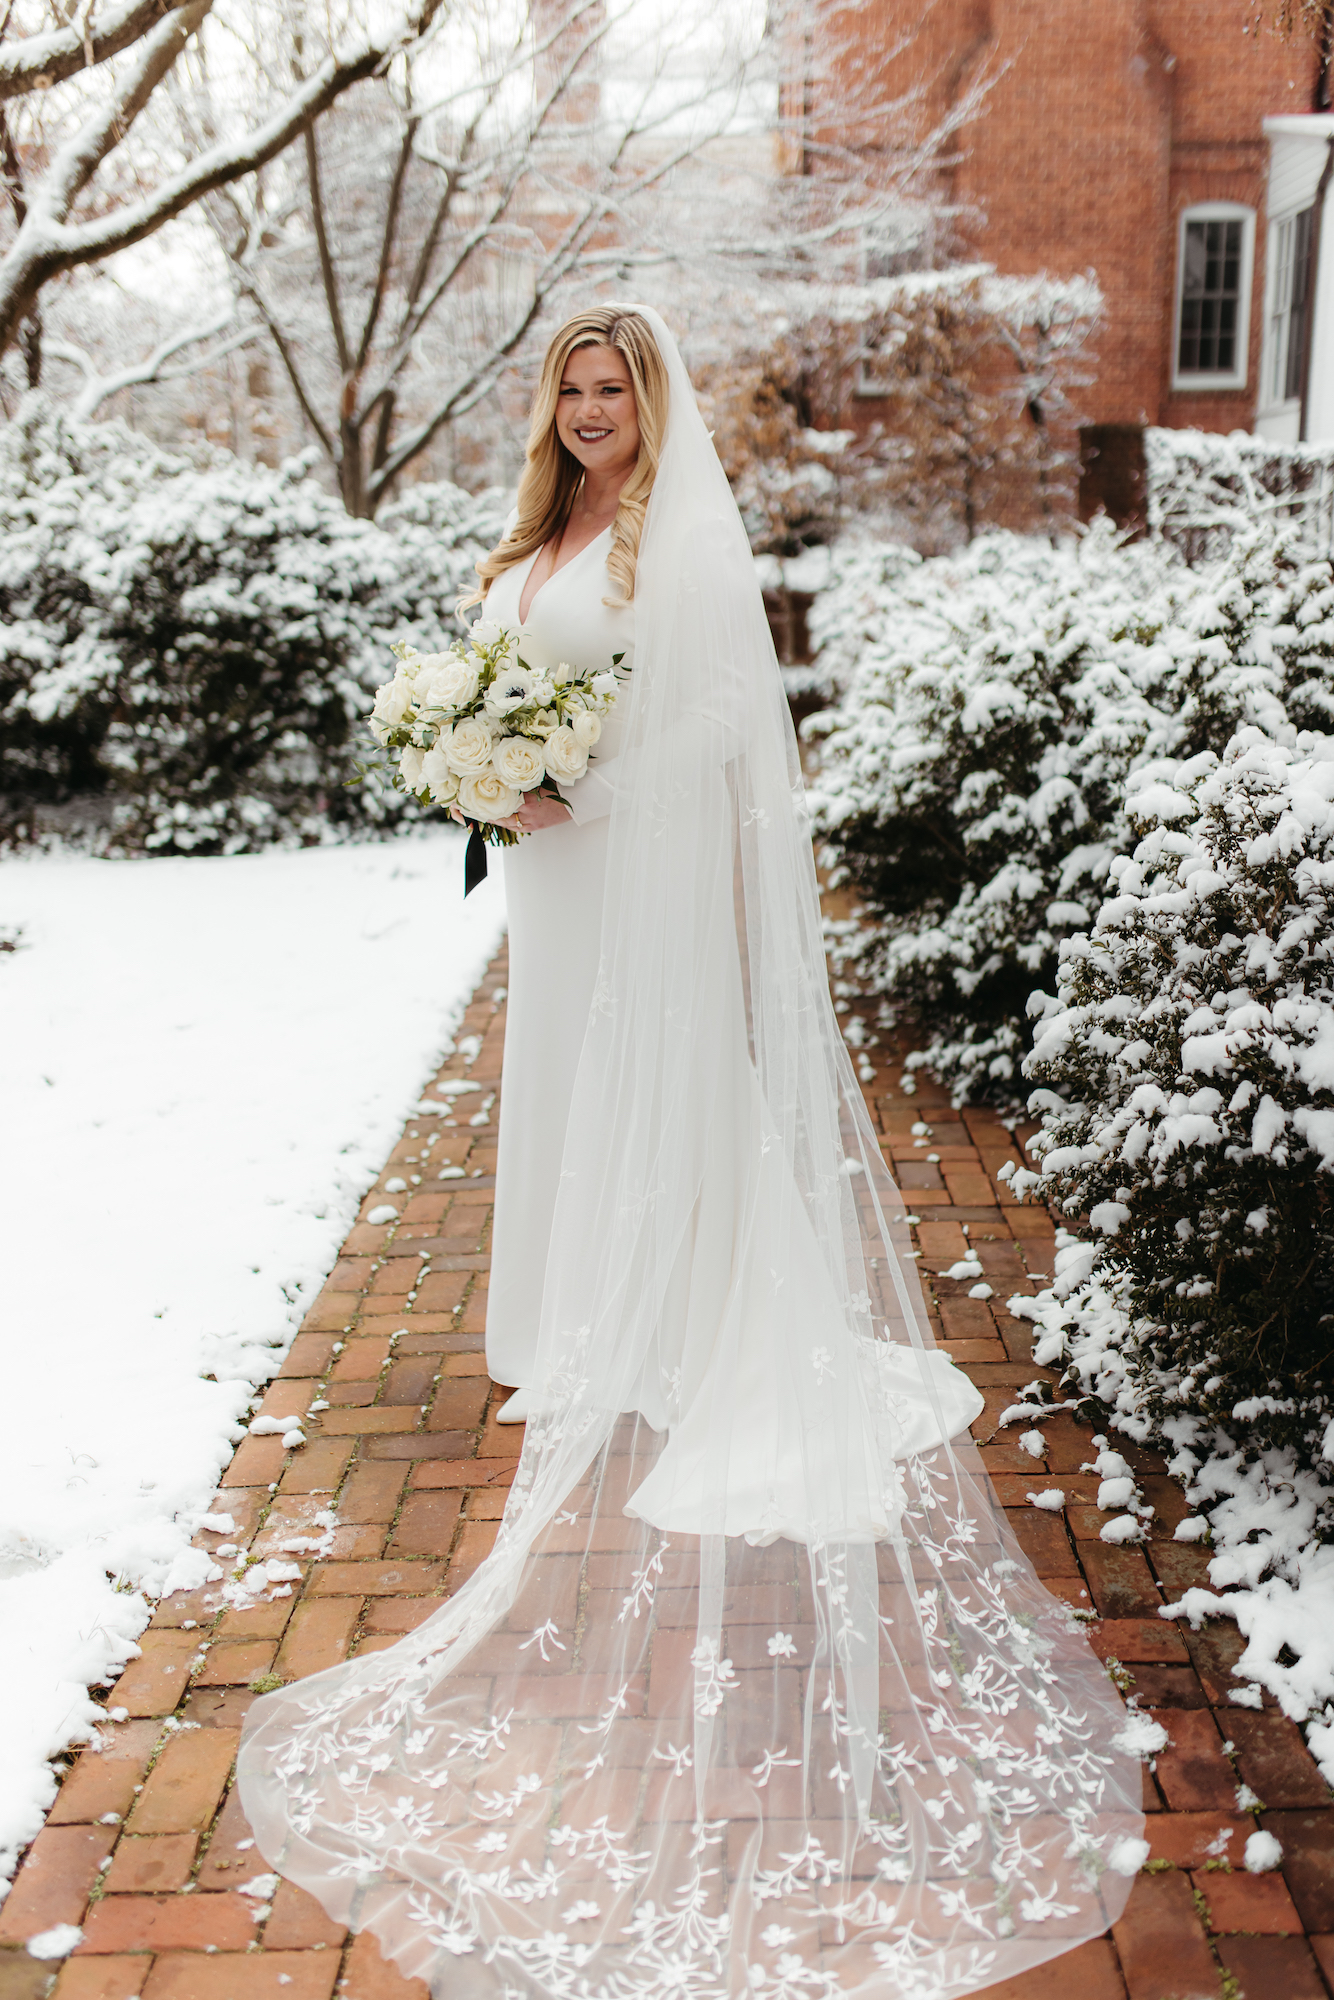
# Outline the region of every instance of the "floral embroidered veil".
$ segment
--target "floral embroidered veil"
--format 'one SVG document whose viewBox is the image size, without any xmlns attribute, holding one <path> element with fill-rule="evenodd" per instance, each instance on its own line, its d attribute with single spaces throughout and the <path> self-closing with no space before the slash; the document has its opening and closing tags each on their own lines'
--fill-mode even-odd
<svg viewBox="0 0 1334 2000">
<path fill-rule="evenodd" d="M 243 1803 L 266 1859 L 448 2000 L 948 2000 L 1018 1974 L 1102 1931 L 1119 1915 L 1140 1857 L 1139 1766 L 1116 1742 L 1125 1711 L 1080 1630 L 1042 1587 L 1007 1527 L 967 1431 L 980 1399 L 931 1345 L 903 1215 L 833 1015 L 797 751 L 746 536 L 670 331 L 649 307 L 648 320 L 670 371 L 671 417 L 638 559 L 635 661 L 610 839 L 597 992 L 578 1066 L 539 1335 L 542 1387 L 494 1554 L 452 1598 L 400 1644 L 291 1685 L 252 1708 L 239 1761 Z"/>
</svg>

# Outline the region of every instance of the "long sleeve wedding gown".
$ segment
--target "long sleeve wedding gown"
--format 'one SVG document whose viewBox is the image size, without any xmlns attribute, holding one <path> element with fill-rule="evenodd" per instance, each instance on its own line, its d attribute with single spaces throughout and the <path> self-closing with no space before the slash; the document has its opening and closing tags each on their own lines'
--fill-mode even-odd
<svg viewBox="0 0 1334 2000">
<path fill-rule="evenodd" d="M 1119 1740 L 1125 1711 L 1082 1632 L 1039 1583 L 1005 1520 L 967 1430 L 976 1395 L 931 1343 L 905 1220 L 833 1015 L 799 763 L 746 536 L 667 326 L 640 307 L 669 369 L 671 411 L 639 552 L 633 607 L 633 670 L 593 774 L 570 792 L 579 824 L 531 836 L 509 868 L 514 960 L 495 1246 L 494 1371 L 533 1390 L 535 1404 L 494 1554 L 428 1621 L 397 1644 L 261 1699 L 249 1715 L 238 1766 L 243 1803 L 265 1858 L 447 2000 L 950 2000 L 1026 1973 L 1119 1917 L 1144 1848 L 1137 1762 Z M 606 553 L 593 544 L 533 599 L 526 645 L 602 665 Z M 498 579 L 488 618 L 517 605 L 518 570 Z"/>
</svg>

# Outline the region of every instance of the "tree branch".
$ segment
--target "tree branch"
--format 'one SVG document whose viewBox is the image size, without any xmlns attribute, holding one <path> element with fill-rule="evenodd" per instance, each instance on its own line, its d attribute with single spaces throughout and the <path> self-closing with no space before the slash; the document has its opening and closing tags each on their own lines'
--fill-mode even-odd
<svg viewBox="0 0 1334 2000">
<path fill-rule="evenodd" d="M 286 148 L 308 124 L 354 84 L 378 72 L 408 42 L 420 38 L 430 26 L 445 0 L 416 0 L 391 33 L 340 55 L 330 55 L 279 111 L 238 140 L 220 143 L 138 202 L 79 225 L 70 225 L 33 197 L 28 218 L 0 265 L 0 353 L 12 342 L 17 325 L 48 278 L 141 241 L 198 199 L 256 170 Z M 207 11 L 208 0 L 193 0 L 192 8 Z M 106 123 L 101 115 L 93 125 Z"/>
<path fill-rule="evenodd" d="M 51 220 L 62 224 L 79 192 L 84 188 L 108 153 L 123 139 L 156 88 L 175 63 L 182 49 L 211 9 L 212 0 L 181 0 L 146 38 L 135 65 L 100 109 L 56 158 L 34 195 L 32 210 L 43 210 Z"/>
<path fill-rule="evenodd" d="M 124 388 L 183 378 L 202 370 L 227 354 L 261 337 L 264 329 L 253 326 L 236 329 L 232 335 L 187 366 L 170 370 L 164 365 L 184 348 L 206 340 L 223 330 L 233 316 L 231 307 L 205 325 L 172 335 L 160 343 L 142 362 L 130 364 L 110 376 L 99 376 L 85 351 L 64 342 L 46 341 L 47 356 L 81 367 L 86 381 L 71 407 L 75 417 L 90 420 L 103 402 Z"/>
<path fill-rule="evenodd" d="M 412 159 L 417 120 L 411 117 L 406 126 L 389 191 L 376 276 L 355 359 L 355 373 L 359 376 L 365 366 L 386 294 L 407 172 Z"/>
<path fill-rule="evenodd" d="M 329 245 L 314 120 L 306 122 L 303 135 L 307 180 L 322 284 L 340 368 L 346 374 L 351 364 L 342 313 L 336 274 Z"/>
<path fill-rule="evenodd" d="M 31 35 L 0 48 L 0 102 L 34 89 L 49 87 L 102 62 L 141 39 L 161 17 L 170 0 L 124 0 L 122 5 L 112 10 L 101 27 L 87 32 L 77 21 L 50 33 Z"/>
<path fill-rule="evenodd" d="M 334 438 L 318 416 L 297 364 L 292 347 L 254 282 L 244 275 L 241 280 L 243 290 L 261 316 L 285 369 L 302 412 L 325 453 L 336 467 L 339 462 L 339 452 Z"/>
<path fill-rule="evenodd" d="M 490 204 L 490 213 L 466 235 L 448 267 L 422 303 L 421 298 L 439 236 L 474 144 L 483 116 L 491 108 L 510 72 L 505 63 L 498 64 L 452 161 L 444 161 L 430 149 L 418 148 L 420 156 L 437 165 L 445 175 L 445 188 L 410 286 L 394 347 L 395 358 L 385 377 L 386 385 L 396 379 L 413 342 L 473 252 L 490 235 L 507 210 L 531 161 L 534 148 L 582 63 L 597 49 L 611 24 L 602 18 L 551 84 L 544 99 L 535 105 L 519 142 L 513 146 L 511 167 Z M 543 52 L 593 8 L 591 0 L 584 0 L 539 47 Z"/>
<path fill-rule="evenodd" d="M 0 103 L 0 156 L 2 160 L 6 187 L 17 227 L 21 228 L 27 216 L 27 208 L 21 162 L 14 142 L 7 113 Z"/>
<path fill-rule="evenodd" d="M 428 417 L 420 423 L 376 467 L 366 487 L 372 506 L 407 463 L 425 449 L 445 422 L 474 406 L 495 382 L 507 360 L 530 329 L 548 295 L 574 266 L 586 241 L 603 223 L 609 207 L 605 198 L 600 196 L 589 201 L 582 216 L 568 228 L 563 242 L 550 253 L 545 268 L 534 281 L 528 302 L 507 333 L 493 345 L 489 354 L 462 378 Z"/>
</svg>

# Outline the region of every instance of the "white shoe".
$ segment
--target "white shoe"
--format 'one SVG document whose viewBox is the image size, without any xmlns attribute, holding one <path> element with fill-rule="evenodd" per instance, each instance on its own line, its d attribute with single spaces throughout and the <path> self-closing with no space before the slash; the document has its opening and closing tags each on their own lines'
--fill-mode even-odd
<svg viewBox="0 0 1334 2000">
<path fill-rule="evenodd" d="M 497 1414 L 496 1421 L 501 1424 L 516 1424 L 525 1423 L 534 1410 L 534 1396 L 531 1390 L 520 1387 L 507 1401 Z"/>
</svg>

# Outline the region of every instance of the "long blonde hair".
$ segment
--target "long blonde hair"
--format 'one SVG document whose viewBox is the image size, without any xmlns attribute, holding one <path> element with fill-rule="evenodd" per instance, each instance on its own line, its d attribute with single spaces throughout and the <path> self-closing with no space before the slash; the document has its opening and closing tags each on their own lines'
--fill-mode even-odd
<svg viewBox="0 0 1334 2000">
<path fill-rule="evenodd" d="M 649 324 L 639 313 L 611 306 L 576 313 L 557 331 L 547 350 L 534 399 L 515 524 L 493 551 L 475 564 L 482 586 L 459 607 L 480 602 L 494 578 L 526 559 L 565 529 L 584 471 L 557 434 L 556 413 L 563 373 L 572 353 L 581 347 L 603 345 L 615 348 L 625 359 L 635 395 L 640 433 L 639 459 L 622 489 L 612 527 L 607 569 L 625 602 L 633 598 L 637 556 L 647 507 L 666 431 L 669 392 L 667 372 Z"/>
</svg>

